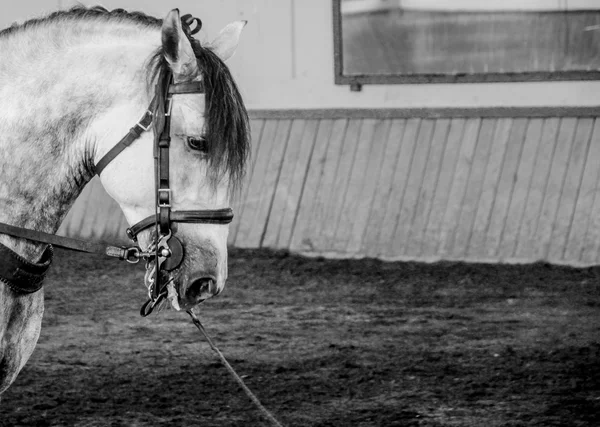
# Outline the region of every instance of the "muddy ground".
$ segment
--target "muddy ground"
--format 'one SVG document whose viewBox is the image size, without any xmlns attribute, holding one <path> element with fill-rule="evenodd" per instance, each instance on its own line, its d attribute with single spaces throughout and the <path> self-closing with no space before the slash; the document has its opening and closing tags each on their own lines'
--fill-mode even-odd
<svg viewBox="0 0 600 427">
<path fill-rule="evenodd" d="M 326 261 L 264 251 L 235 250 L 231 255 L 229 284 L 222 295 L 204 304 L 201 319 L 219 347 L 263 402 L 286 426 L 600 426 L 600 269 L 568 269 L 539 264 L 527 266 L 494 266 L 455 264 L 384 263 L 376 261 Z M 46 285 L 46 314 L 37 350 L 13 386 L 4 394 L 0 408 L 1 426 L 267 426 L 183 312 L 167 311 L 141 319 L 137 312 L 144 299 L 143 270 L 101 257 L 60 252 Z"/>
</svg>

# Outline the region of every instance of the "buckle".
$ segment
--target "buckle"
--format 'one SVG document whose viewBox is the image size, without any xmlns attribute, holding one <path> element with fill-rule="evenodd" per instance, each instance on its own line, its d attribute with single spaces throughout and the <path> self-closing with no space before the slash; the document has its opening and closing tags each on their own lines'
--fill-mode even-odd
<svg viewBox="0 0 600 427">
<path fill-rule="evenodd" d="M 149 110 L 147 110 L 143 117 L 140 120 L 137 124 L 137 126 L 138 126 L 145 131 L 148 131 L 153 121 L 153 113 Z"/>
<path fill-rule="evenodd" d="M 132 241 L 137 242 L 137 238 L 132 229 L 127 227 L 126 232 L 127 235 Z"/>
<path fill-rule="evenodd" d="M 165 188 L 160 188 L 157 190 L 158 194 L 158 206 L 159 208 L 164 207 L 171 207 L 170 201 L 171 189 L 169 188 L 163 189 Z M 162 194 L 166 194 L 166 202 L 162 202 Z"/>
</svg>

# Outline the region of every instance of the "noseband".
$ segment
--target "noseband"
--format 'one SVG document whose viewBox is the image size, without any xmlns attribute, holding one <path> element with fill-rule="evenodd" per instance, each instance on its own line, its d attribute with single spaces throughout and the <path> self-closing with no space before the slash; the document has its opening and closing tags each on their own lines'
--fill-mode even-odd
<svg viewBox="0 0 600 427">
<path fill-rule="evenodd" d="M 185 210 L 177 211 L 171 210 L 171 191 L 169 177 L 169 159 L 171 115 L 173 96 L 179 94 L 205 94 L 203 82 L 174 83 L 171 71 L 166 69 L 161 71 L 156 87 L 155 94 L 144 116 L 130 130 L 96 165 L 96 173 L 99 175 L 113 159 L 153 125 L 154 130 L 155 198 L 156 213 L 140 221 L 127 229 L 127 236 L 136 243 L 139 232 L 154 226 L 153 239 L 148 251 L 133 255 L 138 258 L 142 257 L 147 260 L 147 268 L 151 261 L 155 261 L 150 274 L 149 295 L 150 299 L 142 309 L 142 315 L 147 314 L 167 293 L 161 272 L 169 272 L 180 266 L 184 256 L 184 248 L 181 242 L 172 232 L 171 225 L 176 222 L 185 223 L 228 224 L 233 220 L 232 208 L 212 210 Z"/>
</svg>

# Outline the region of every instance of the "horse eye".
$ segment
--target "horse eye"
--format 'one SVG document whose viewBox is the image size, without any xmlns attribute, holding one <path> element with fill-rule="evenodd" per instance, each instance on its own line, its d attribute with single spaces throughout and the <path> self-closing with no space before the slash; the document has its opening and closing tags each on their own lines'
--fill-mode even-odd
<svg viewBox="0 0 600 427">
<path fill-rule="evenodd" d="M 203 138 L 191 137 L 187 137 L 187 145 L 193 150 L 195 150 L 205 152 L 207 151 L 207 143 L 205 139 Z"/>
</svg>

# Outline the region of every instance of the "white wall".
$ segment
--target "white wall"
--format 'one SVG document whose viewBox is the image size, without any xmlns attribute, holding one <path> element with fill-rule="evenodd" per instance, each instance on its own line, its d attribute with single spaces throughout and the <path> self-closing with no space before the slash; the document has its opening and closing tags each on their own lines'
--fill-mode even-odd
<svg viewBox="0 0 600 427">
<path fill-rule="evenodd" d="M 520 106 L 583 106 L 598 105 L 600 98 L 600 82 L 566 82 L 458 84 L 364 85 L 362 92 L 350 92 L 348 86 L 334 86 L 332 19 L 331 0 L 107 0 L 102 3 L 108 8 L 122 7 L 132 10 L 140 10 L 156 16 L 163 16 L 170 8 L 177 7 L 184 13 L 192 13 L 203 20 L 205 32 L 214 37 L 222 26 L 233 20 L 246 18 L 249 22 L 237 53 L 230 64 L 249 107 L 256 109 L 305 108 L 374 108 L 441 107 Z M 56 7 L 69 7 L 78 2 L 71 0 L 25 0 L 4 5 L 0 25 L 5 27 L 17 19 L 22 19 Z M 81 3 L 92 5 L 98 1 L 86 1 Z"/>
</svg>

